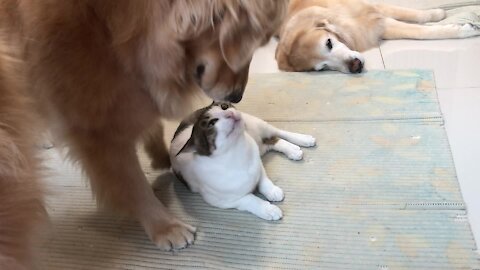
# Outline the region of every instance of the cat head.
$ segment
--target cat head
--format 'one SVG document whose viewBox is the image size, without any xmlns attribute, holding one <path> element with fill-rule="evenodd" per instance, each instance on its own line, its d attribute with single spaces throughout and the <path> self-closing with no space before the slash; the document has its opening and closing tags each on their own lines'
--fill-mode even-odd
<svg viewBox="0 0 480 270">
<path fill-rule="evenodd" d="M 223 149 L 233 144 L 240 134 L 242 134 L 245 129 L 245 125 L 240 112 L 236 110 L 232 104 L 227 102 L 213 102 L 210 106 L 200 109 L 193 114 L 195 117 L 191 136 L 181 150 L 177 154 L 189 152 L 194 152 L 200 155 L 209 156 L 216 150 Z"/>
</svg>

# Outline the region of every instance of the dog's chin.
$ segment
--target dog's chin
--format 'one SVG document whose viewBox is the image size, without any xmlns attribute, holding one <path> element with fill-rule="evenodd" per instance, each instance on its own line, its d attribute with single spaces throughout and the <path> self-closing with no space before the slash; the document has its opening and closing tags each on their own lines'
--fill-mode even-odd
<svg viewBox="0 0 480 270">
<path fill-rule="evenodd" d="M 343 68 L 333 69 L 335 70 L 345 74 L 353 74 L 353 73 L 349 71 L 347 67 Z"/>
<path fill-rule="evenodd" d="M 235 104 L 237 104 L 242 100 L 243 96 L 244 95 L 231 95 L 220 97 L 210 96 L 209 94 L 209 97 L 216 101 L 223 102 L 227 102 Z"/>
<path fill-rule="evenodd" d="M 216 102 L 225 102 L 236 103 L 229 99 L 228 96 L 223 95 L 219 95 L 211 94 L 208 92 L 204 90 L 203 92 L 207 98 L 208 97 L 210 99 L 215 101 Z"/>
<path fill-rule="evenodd" d="M 202 88 L 203 93 L 212 100 L 220 102 L 228 102 L 236 104 L 240 102 L 242 100 L 243 96 L 243 91 L 237 91 L 233 92 L 227 91 L 217 91 L 210 89 L 207 90 Z M 227 93 L 225 94 L 216 94 L 218 93 Z"/>
<path fill-rule="evenodd" d="M 354 72 L 350 71 L 348 67 L 347 66 L 343 66 L 341 67 L 330 67 L 327 69 L 326 70 L 332 71 L 336 71 L 346 74 L 355 74 L 359 72 Z"/>
</svg>

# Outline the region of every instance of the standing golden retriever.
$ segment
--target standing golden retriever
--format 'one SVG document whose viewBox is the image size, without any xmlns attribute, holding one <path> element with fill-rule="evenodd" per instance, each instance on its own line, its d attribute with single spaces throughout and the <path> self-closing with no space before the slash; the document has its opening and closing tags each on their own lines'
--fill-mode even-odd
<svg viewBox="0 0 480 270">
<path fill-rule="evenodd" d="M 291 0 L 287 16 L 279 35 L 280 39 L 276 52 L 276 57 L 279 69 L 287 71 L 335 70 L 347 73 L 361 73 L 364 65 L 364 59 L 360 52 L 378 45 L 381 39 L 434 39 L 463 38 L 480 35 L 480 30 L 471 24 L 457 25 L 420 25 L 427 22 L 436 22 L 445 18 L 445 11 L 440 9 L 418 10 L 383 4 L 374 4 L 361 0 Z"/>
<path fill-rule="evenodd" d="M 194 241 L 195 228 L 173 217 L 155 196 L 142 171 L 136 155 L 136 143 L 142 139 L 155 167 L 169 166 L 159 117 L 167 118 L 180 116 L 190 104 L 193 96 L 202 90 L 213 99 L 240 102 L 246 85 L 250 60 L 255 49 L 267 42 L 280 24 L 287 7 L 286 1 L 272 0 L 114 0 L 0 0 L 0 269 L 20 269 L 32 267 L 31 241 L 33 230 L 45 216 L 39 172 L 39 163 L 35 155 L 35 127 L 41 116 L 68 147 L 72 158 L 79 161 L 88 176 L 98 203 L 139 220 L 149 237 L 163 250 L 184 248 Z"/>
</svg>

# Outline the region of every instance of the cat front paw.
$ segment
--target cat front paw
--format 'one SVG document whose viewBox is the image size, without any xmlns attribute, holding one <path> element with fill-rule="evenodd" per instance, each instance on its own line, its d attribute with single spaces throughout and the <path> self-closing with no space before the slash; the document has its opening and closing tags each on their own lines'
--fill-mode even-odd
<svg viewBox="0 0 480 270">
<path fill-rule="evenodd" d="M 313 136 L 304 134 L 301 134 L 298 139 L 299 139 L 299 146 L 306 147 L 312 147 L 316 145 L 316 140 Z"/>
<path fill-rule="evenodd" d="M 283 200 L 284 198 L 284 193 L 282 189 L 277 186 L 273 186 L 270 191 L 269 191 L 264 194 L 267 199 L 267 200 L 272 201 L 278 202 Z"/>
<path fill-rule="evenodd" d="M 292 160 L 296 160 L 296 161 L 304 159 L 303 158 L 303 151 L 299 148 L 297 149 L 292 149 L 287 153 L 287 157 Z"/>
<path fill-rule="evenodd" d="M 264 206 L 259 217 L 266 220 L 272 220 L 272 221 L 281 219 L 283 216 L 282 210 L 278 207 L 275 205 L 271 204 L 267 202 Z"/>
</svg>

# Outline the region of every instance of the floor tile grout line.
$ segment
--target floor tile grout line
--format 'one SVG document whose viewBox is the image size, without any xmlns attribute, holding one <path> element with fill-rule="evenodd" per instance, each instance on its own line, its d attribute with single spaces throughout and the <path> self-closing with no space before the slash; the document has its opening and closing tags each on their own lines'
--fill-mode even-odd
<svg viewBox="0 0 480 270">
<path fill-rule="evenodd" d="M 379 44 L 378 47 L 380 54 L 382 60 L 383 68 L 386 69 L 386 67 L 385 63 L 384 58 L 381 47 L 381 44 Z"/>
</svg>

